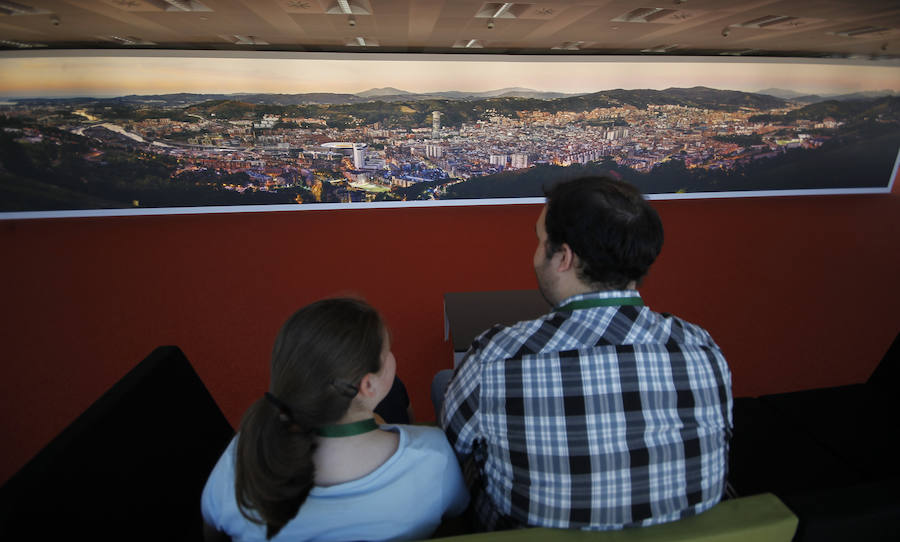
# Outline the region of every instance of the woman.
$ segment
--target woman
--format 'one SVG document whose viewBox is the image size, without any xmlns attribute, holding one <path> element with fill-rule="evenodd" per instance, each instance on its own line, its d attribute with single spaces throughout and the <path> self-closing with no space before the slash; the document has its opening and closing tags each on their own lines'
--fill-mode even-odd
<svg viewBox="0 0 900 542">
<path fill-rule="evenodd" d="M 375 425 L 373 410 L 393 385 L 396 365 L 385 326 L 374 308 L 354 299 L 327 299 L 312 304 L 295 313 L 283 326 L 272 349 L 270 389 L 245 412 L 237 435 L 217 462 L 202 493 L 202 509 L 207 540 L 226 535 L 236 540 L 386 540 L 427 538 L 444 518 L 461 514 L 469 502 L 460 468 L 443 432 L 433 427 Z"/>
</svg>

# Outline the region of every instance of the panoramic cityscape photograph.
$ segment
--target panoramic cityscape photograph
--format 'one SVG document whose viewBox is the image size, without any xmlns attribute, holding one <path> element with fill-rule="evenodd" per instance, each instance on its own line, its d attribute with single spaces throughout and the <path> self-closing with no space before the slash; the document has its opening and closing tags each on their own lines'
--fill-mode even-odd
<svg viewBox="0 0 900 542">
<path fill-rule="evenodd" d="M 335 204 L 465 203 L 541 197 L 548 181 L 588 174 L 610 175 L 633 183 L 652 198 L 888 190 L 894 174 L 900 147 L 900 68 L 863 62 L 637 59 L 503 57 L 459 59 L 450 55 L 255 54 L 139 53 L 69 53 L 0 55 L 0 213 L 14 217 L 26 212 Z"/>
</svg>

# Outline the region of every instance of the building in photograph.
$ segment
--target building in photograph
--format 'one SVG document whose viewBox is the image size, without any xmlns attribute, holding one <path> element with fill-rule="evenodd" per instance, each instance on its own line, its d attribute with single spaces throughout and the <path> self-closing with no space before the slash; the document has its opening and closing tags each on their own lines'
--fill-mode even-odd
<svg viewBox="0 0 900 542">
<path fill-rule="evenodd" d="M 432 138 L 436 139 L 440 137 L 441 121 L 442 113 L 438 111 L 434 111 L 432 114 Z"/>
</svg>

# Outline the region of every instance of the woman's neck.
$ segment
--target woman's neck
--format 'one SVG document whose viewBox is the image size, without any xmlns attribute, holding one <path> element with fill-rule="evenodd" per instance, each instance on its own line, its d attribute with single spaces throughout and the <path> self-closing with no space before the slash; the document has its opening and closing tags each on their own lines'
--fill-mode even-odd
<svg viewBox="0 0 900 542">
<path fill-rule="evenodd" d="M 350 409 L 342 418 L 330 425 L 340 425 L 357 422 L 368 419 L 374 418 L 374 412 L 369 409 L 357 408 L 359 409 Z"/>
<path fill-rule="evenodd" d="M 361 478 L 371 473 L 387 461 L 397 451 L 399 444 L 399 436 L 396 432 L 377 429 L 359 434 L 341 437 L 315 436 L 316 449 L 313 455 L 313 462 L 315 466 L 315 486 L 329 486 L 347 482 Z M 347 423 L 360 422 L 360 417 L 351 417 Z"/>
</svg>

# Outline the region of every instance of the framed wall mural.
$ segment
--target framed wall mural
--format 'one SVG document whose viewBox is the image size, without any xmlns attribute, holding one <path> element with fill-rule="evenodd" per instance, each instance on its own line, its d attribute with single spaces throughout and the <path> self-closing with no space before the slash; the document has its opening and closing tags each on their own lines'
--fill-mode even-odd
<svg viewBox="0 0 900 542">
<path fill-rule="evenodd" d="M 608 174 L 636 184 L 650 199 L 890 192 L 900 153 L 900 62 L 721 58 L 368 54 L 170 51 L 27 51 L 0 53 L 0 218 L 320 209 L 347 207 L 532 203 L 542 201 L 543 188 L 554 180 L 588 174 Z"/>
</svg>

